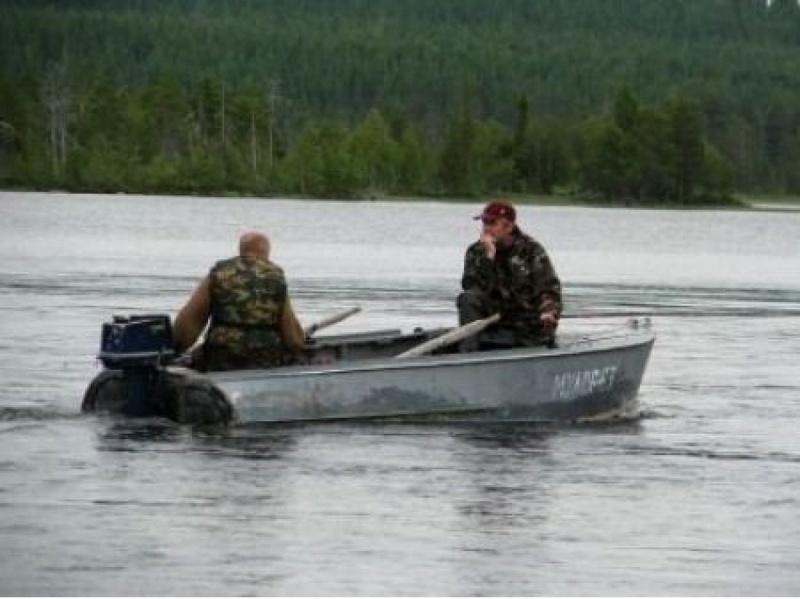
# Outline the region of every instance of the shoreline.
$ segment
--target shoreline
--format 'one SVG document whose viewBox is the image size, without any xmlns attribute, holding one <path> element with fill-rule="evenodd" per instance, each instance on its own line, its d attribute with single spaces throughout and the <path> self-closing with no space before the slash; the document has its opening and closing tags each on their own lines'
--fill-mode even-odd
<svg viewBox="0 0 800 599">
<path fill-rule="evenodd" d="M 274 195 L 264 196 L 242 195 L 224 192 L 217 195 L 209 195 L 178 193 L 144 193 L 119 191 L 113 192 L 100 192 L 74 191 L 55 189 L 48 190 L 0 188 L 0 194 L 30 193 L 99 196 L 130 196 L 174 198 L 218 199 L 314 201 L 351 202 L 423 203 L 427 202 L 446 203 L 481 204 L 495 197 L 505 198 L 520 206 L 565 207 L 623 209 L 682 210 L 764 211 L 771 212 L 800 212 L 800 196 L 787 196 L 774 199 L 770 198 L 753 198 L 734 196 L 732 203 L 664 204 L 621 202 L 593 202 L 560 195 L 546 196 L 540 195 L 499 194 L 493 196 L 479 197 L 395 196 L 385 195 L 356 198 L 321 198 L 291 195 Z"/>
</svg>

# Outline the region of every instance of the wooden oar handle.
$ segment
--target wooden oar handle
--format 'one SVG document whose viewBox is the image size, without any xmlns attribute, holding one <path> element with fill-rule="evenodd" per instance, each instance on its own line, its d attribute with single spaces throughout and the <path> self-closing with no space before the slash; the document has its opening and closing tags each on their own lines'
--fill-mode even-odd
<svg viewBox="0 0 800 599">
<path fill-rule="evenodd" d="M 319 321 L 310 325 L 304 330 L 306 337 L 309 337 L 321 329 L 337 323 L 355 314 L 362 309 L 359 307 L 353 307 Z"/>
<path fill-rule="evenodd" d="M 396 356 L 397 359 L 403 358 L 418 357 L 424 355 L 442 347 L 455 343 L 480 332 L 496 322 L 500 320 L 500 314 L 497 313 L 489 317 L 471 322 L 451 330 L 439 336 L 429 340 L 406 351 Z"/>
</svg>

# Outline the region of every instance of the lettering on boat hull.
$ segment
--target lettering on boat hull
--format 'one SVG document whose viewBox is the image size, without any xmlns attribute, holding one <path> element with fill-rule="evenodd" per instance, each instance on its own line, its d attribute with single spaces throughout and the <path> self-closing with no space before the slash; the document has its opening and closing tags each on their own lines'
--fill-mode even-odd
<svg viewBox="0 0 800 599">
<path fill-rule="evenodd" d="M 555 374 L 552 394 L 553 400 L 568 401 L 587 396 L 606 392 L 611 390 L 615 381 L 618 367 L 614 365 L 601 368 L 570 371 Z"/>
</svg>

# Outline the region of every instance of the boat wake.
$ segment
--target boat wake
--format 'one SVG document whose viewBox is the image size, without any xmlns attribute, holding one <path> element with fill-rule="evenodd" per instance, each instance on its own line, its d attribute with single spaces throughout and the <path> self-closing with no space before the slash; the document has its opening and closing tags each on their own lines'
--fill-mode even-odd
<svg viewBox="0 0 800 599">
<path fill-rule="evenodd" d="M 21 407 L 8 406 L 0 408 L 0 423 L 26 421 L 49 421 L 80 418 L 81 415 L 73 410 L 69 411 L 60 410 L 55 408 Z"/>
<path fill-rule="evenodd" d="M 800 290 L 784 289 L 651 286 L 610 284 L 587 284 L 570 287 L 565 291 L 567 308 L 565 316 L 583 318 L 623 316 L 628 317 L 643 316 L 708 318 L 727 317 L 735 318 L 748 317 L 783 317 L 800 316 Z"/>
</svg>

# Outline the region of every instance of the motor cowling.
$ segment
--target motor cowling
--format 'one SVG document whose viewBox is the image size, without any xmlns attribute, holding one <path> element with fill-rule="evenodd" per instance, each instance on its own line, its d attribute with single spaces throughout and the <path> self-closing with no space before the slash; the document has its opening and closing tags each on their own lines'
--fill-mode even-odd
<svg viewBox="0 0 800 599">
<path fill-rule="evenodd" d="M 99 358 L 105 367 L 115 369 L 143 365 L 163 365 L 174 356 L 171 321 L 168 315 L 160 314 L 146 314 L 125 316 L 115 315 L 111 321 L 102 325 Z"/>
<path fill-rule="evenodd" d="M 159 386 L 163 380 L 163 369 L 174 356 L 171 321 L 168 315 L 160 314 L 141 314 L 143 315 L 114 316 L 111 322 L 102 324 L 100 347 L 98 358 L 107 369 L 120 370 L 123 378 L 121 389 L 123 394 L 124 412 L 131 416 L 152 416 L 158 413 L 158 400 Z"/>
</svg>

